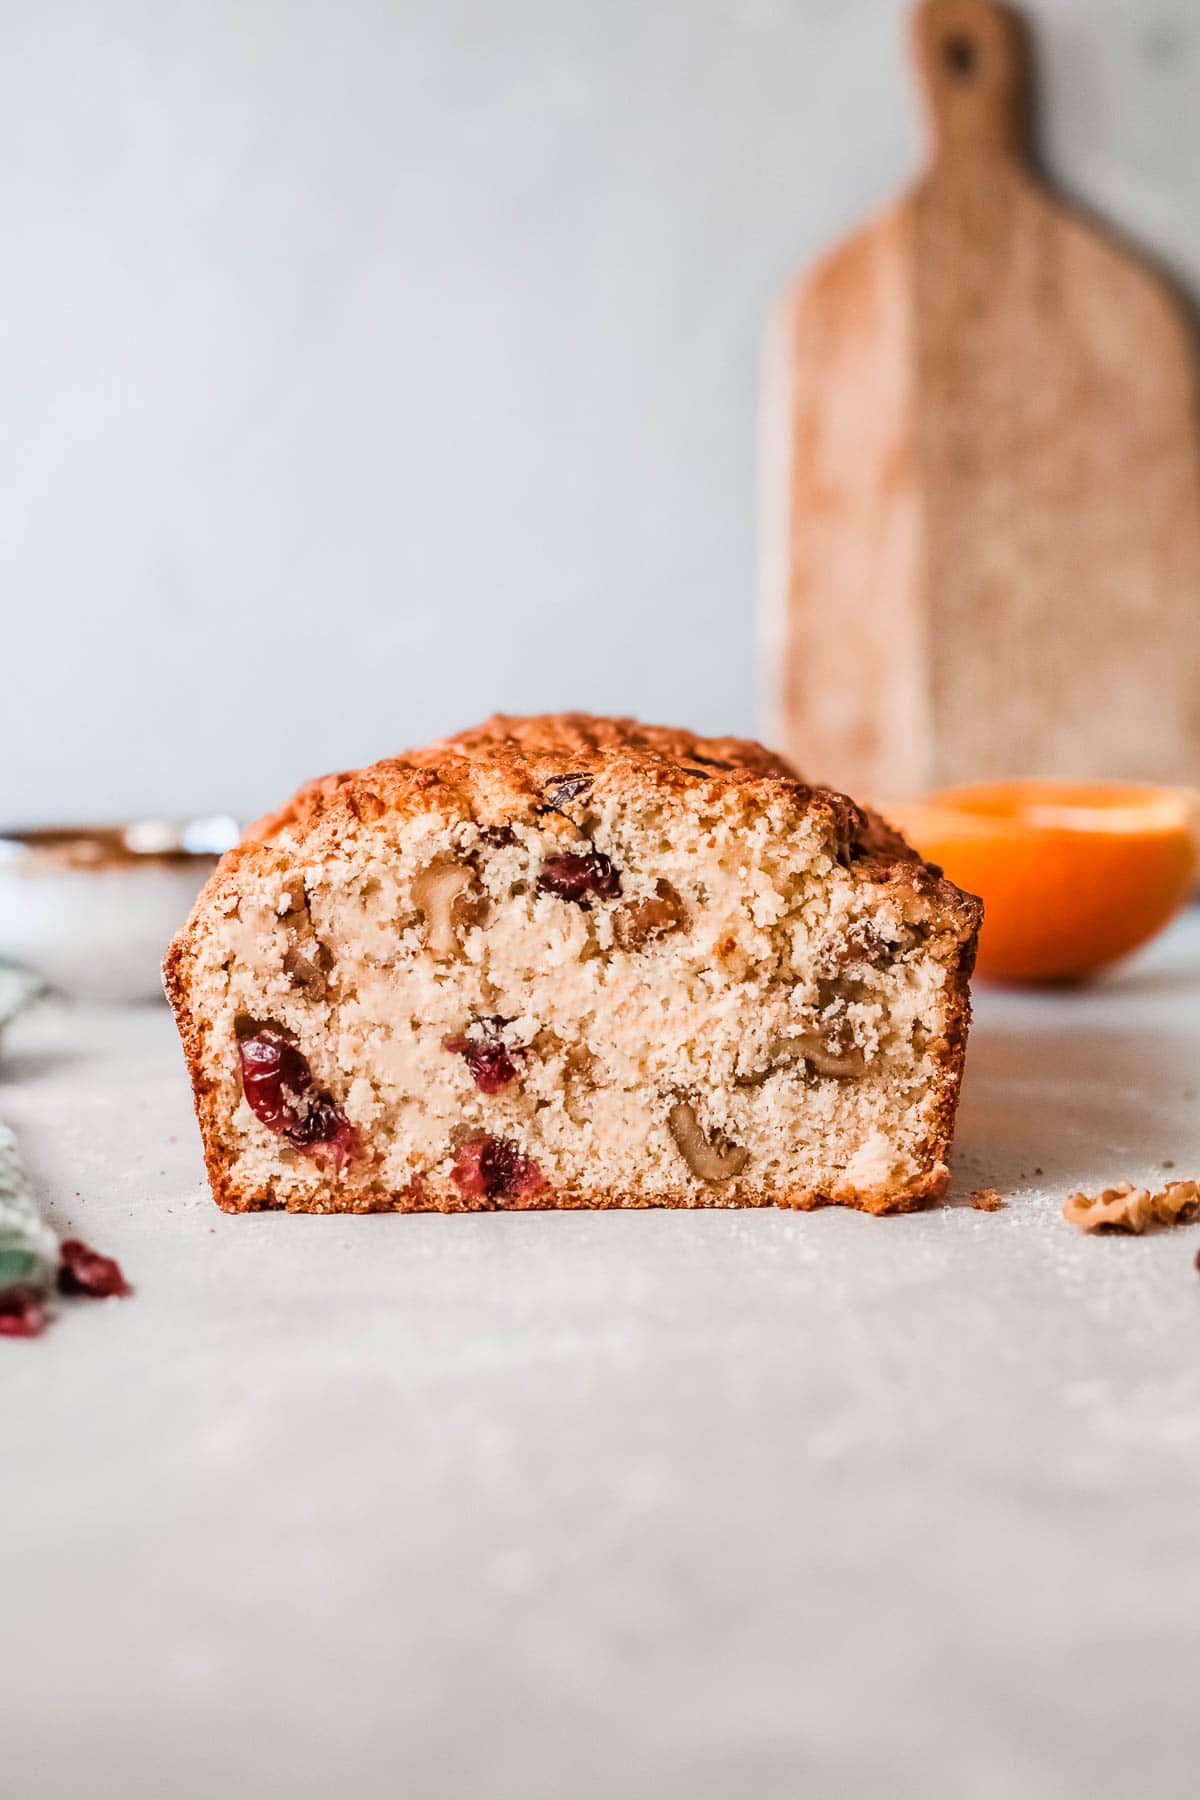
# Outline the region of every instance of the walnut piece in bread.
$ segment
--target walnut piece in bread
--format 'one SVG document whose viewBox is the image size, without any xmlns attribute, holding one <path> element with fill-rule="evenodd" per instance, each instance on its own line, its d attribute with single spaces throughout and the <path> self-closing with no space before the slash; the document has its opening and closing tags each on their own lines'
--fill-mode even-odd
<svg viewBox="0 0 1200 1800">
<path fill-rule="evenodd" d="M 221 1207 L 315 1212 L 585 1206 L 851 1205 L 876 1212 L 911 1208 L 943 1193 L 966 1036 L 979 903 L 944 880 L 879 819 L 838 794 L 806 785 L 761 745 L 570 713 L 531 719 L 497 718 L 427 749 L 308 785 L 225 856 L 168 953 L 164 974 L 189 1063 L 212 1191 Z"/>
</svg>

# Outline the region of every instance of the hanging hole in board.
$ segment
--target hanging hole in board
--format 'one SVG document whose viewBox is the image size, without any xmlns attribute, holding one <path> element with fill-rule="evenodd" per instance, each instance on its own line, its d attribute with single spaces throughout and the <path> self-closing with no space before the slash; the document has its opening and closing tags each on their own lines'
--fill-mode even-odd
<svg viewBox="0 0 1200 1800">
<path fill-rule="evenodd" d="M 965 35 L 955 34 L 945 40 L 942 53 L 944 65 L 948 73 L 956 80 L 969 81 L 976 75 L 978 61 L 976 47 L 972 40 Z"/>
</svg>

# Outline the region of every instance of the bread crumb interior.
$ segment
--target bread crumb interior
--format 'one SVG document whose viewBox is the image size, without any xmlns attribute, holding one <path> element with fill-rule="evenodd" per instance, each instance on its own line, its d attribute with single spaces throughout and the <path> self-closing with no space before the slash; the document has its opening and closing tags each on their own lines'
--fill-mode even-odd
<svg viewBox="0 0 1200 1800">
<path fill-rule="evenodd" d="M 462 1205 L 453 1177 L 455 1147 L 466 1131 L 486 1131 L 520 1146 L 555 1192 L 604 1195 L 610 1204 L 740 1204 L 910 1185 L 928 1174 L 958 941 L 911 890 L 870 883 L 840 861 L 810 818 L 799 823 L 782 803 L 748 819 L 699 794 L 691 807 L 617 795 L 560 816 L 490 832 L 467 819 L 430 815 L 365 825 L 330 854 L 282 841 L 238 873 L 237 892 L 195 942 L 191 994 L 236 1187 L 265 1203 L 319 1211 L 417 1191 L 424 1205 Z M 329 1174 L 258 1120 L 241 1092 L 236 1025 L 248 1016 L 284 1027 L 357 1130 L 364 1152 L 338 1179 L 343 1197 L 329 1196 Z M 538 886 L 548 856 L 600 853 L 617 872 L 620 893 L 574 901 Z M 487 1030 L 508 1046 L 518 1076 L 504 1092 L 485 1094 L 447 1040 Z M 738 1167 L 726 1179 L 695 1172 L 680 1144 L 681 1106 L 713 1150 L 706 1167 Z"/>
</svg>

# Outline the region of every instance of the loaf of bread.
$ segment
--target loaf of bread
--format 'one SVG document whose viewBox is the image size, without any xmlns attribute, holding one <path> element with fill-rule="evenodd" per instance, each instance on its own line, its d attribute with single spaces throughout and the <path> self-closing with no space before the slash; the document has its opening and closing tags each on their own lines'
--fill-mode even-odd
<svg viewBox="0 0 1200 1800">
<path fill-rule="evenodd" d="M 910 1208 L 943 1193 L 969 1016 L 968 982 L 981 910 L 876 817 L 839 794 L 806 785 L 761 745 L 572 714 L 529 719 L 499 717 L 433 747 L 308 785 L 224 857 L 168 954 L 164 975 L 189 1065 L 212 1192 L 226 1211 L 273 1207 L 309 1212 L 493 1208 L 847 1204 L 876 1212 Z"/>
</svg>

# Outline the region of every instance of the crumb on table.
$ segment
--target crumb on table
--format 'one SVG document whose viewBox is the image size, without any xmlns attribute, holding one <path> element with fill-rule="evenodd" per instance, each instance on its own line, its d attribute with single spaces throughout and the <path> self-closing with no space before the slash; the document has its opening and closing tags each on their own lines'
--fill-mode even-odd
<svg viewBox="0 0 1200 1800">
<path fill-rule="evenodd" d="M 1005 1203 L 999 1191 L 993 1187 L 985 1187 L 973 1191 L 971 1195 L 971 1204 L 974 1209 L 986 1212 L 994 1212 L 1003 1208 Z"/>
</svg>

